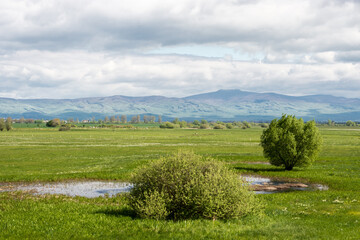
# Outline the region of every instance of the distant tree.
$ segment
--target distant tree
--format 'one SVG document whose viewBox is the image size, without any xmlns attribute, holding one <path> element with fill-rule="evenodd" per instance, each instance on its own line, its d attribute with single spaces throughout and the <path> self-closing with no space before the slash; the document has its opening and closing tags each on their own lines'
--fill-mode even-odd
<svg viewBox="0 0 360 240">
<path fill-rule="evenodd" d="M 115 123 L 116 119 L 115 116 L 111 116 L 110 121 L 111 123 Z"/>
<path fill-rule="evenodd" d="M 107 116 L 105 116 L 104 121 L 106 123 L 110 122 L 109 121 L 109 117 Z"/>
<path fill-rule="evenodd" d="M 74 122 L 74 119 L 72 118 L 68 118 L 67 122 L 72 123 Z"/>
<path fill-rule="evenodd" d="M 186 128 L 187 126 L 187 122 L 183 120 L 183 122 L 182 120 L 179 124 L 181 129 L 182 128 Z"/>
<path fill-rule="evenodd" d="M 263 131 L 261 138 L 261 145 L 263 149 L 264 156 L 269 159 L 271 164 L 277 166 L 284 166 L 286 170 L 291 170 L 295 167 L 308 166 L 314 161 L 320 149 L 322 143 L 322 139 L 314 121 L 310 121 L 305 124 L 302 119 L 298 119 L 294 116 L 284 115 L 279 120 L 275 119 L 270 123 L 269 128 Z"/>
<path fill-rule="evenodd" d="M 3 118 L 0 118 L 0 131 L 3 131 L 5 128 L 5 122 Z"/>
<path fill-rule="evenodd" d="M 131 118 L 131 122 L 132 124 L 137 123 L 137 118 L 138 117 L 134 116 Z"/>
<path fill-rule="evenodd" d="M 25 123 L 28 123 L 26 124 L 30 123 L 34 123 L 35 122 L 34 119 L 25 119 L 25 121 L 24 119 Z"/>
<path fill-rule="evenodd" d="M 76 123 L 79 123 L 80 122 L 78 118 L 76 119 Z"/>
<path fill-rule="evenodd" d="M 12 128 L 12 118 L 10 117 L 8 117 L 5 122 L 5 127 L 7 131 L 10 131 Z"/>
<path fill-rule="evenodd" d="M 171 122 L 175 124 L 180 124 L 180 122 L 179 118 L 176 118 Z"/>
<path fill-rule="evenodd" d="M 140 115 L 137 115 L 136 118 L 136 123 L 140 123 L 141 122 L 140 117 Z"/>
<path fill-rule="evenodd" d="M 245 128 L 251 128 L 250 122 L 249 124 L 247 121 L 243 121 L 242 123 Z"/>
<path fill-rule="evenodd" d="M 162 121 L 162 116 L 160 115 L 158 115 L 158 123 L 160 123 L 161 125 Z"/>
<path fill-rule="evenodd" d="M 143 119 L 144 123 L 148 123 L 149 121 L 149 116 L 145 115 L 144 114 Z"/>
<path fill-rule="evenodd" d="M 116 117 L 116 122 L 119 123 L 120 123 L 120 118 L 118 114 Z"/>
<path fill-rule="evenodd" d="M 214 129 L 225 129 L 226 127 L 226 126 L 222 124 L 216 123 L 213 128 Z"/>
<path fill-rule="evenodd" d="M 21 117 L 19 121 L 19 123 L 24 123 L 25 121 L 24 117 Z"/>
<path fill-rule="evenodd" d="M 175 125 L 173 123 L 169 122 L 166 122 L 162 124 L 158 127 L 163 128 L 167 128 L 171 129 L 175 128 Z"/>
<path fill-rule="evenodd" d="M 331 126 L 335 125 L 334 124 L 334 122 L 333 121 L 329 119 L 328 121 L 328 125 Z"/>
<path fill-rule="evenodd" d="M 198 120 L 194 120 L 193 123 L 194 125 L 199 126 L 200 126 L 200 122 Z"/>
<path fill-rule="evenodd" d="M 150 116 L 150 121 L 151 123 L 155 123 L 156 118 L 154 117 L 156 116 Z"/>
<path fill-rule="evenodd" d="M 209 124 L 207 123 L 205 124 L 200 124 L 200 129 L 206 129 L 210 128 Z"/>
<path fill-rule="evenodd" d="M 127 123 L 127 116 L 125 115 L 121 115 L 121 123 Z"/>
<path fill-rule="evenodd" d="M 55 127 L 61 125 L 61 122 L 59 118 L 55 118 L 51 120 L 46 123 L 46 126 L 49 127 Z"/>
<path fill-rule="evenodd" d="M 356 123 L 350 120 L 349 119 L 346 123 L 346 126 L 356 126 Z"/>
<path fill-rule="evenodd" d="M 204 119 L 202 119 L 201 122 L 201 124 L 208 124 L 208 121 Z"/>
<path fill-rule="evenodd" d="M 96 120 L 94 116 L 92 116 L 91 122 L 94 123 L 96 123 Z"/>
<path fill-rule="evenodd" d="M 231 123 L 226 123 L 226 128 L 229 129 L 233 129 L 233 124 Z"/>
</svg>

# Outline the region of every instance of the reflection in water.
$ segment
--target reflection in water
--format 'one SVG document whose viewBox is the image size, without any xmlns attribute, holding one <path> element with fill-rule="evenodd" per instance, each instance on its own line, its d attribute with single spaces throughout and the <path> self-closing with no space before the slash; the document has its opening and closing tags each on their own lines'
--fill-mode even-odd
<svg viewBox="0 0 360 240">
<path fill-rule="evenodd" d="M 34 185 L 20 186 L 15 190 L 27 190 L 34 191 L 35 194 L 62 194 L 70 196 L 81 196 L 91 198 L 108 195 L 109 197 L 114 196 L 119 193 L 129 192 L 132 187 L 132 184 L 121 182 L 113 182 L 91 181 L 86 182 L 78 182 L 56 183 L 38 184 Z"/>
</svg>

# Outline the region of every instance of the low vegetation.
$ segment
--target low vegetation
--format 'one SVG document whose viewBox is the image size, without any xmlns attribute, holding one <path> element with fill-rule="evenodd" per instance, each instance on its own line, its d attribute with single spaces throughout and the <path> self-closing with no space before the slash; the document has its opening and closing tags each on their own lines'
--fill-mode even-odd
<svg viewBox="0 0 360 240">
<path fill-rule="evenodd" d="M 358 126 L 347 126 L 339 124 L 317 126 L 323 139 L 323 145 L 316 161 L 306 169 L 294 167 L 292 171 L 285 171 L 283 167 L 261 164 L 266 162 L 260 144 L 260 137 L 264 129 L 256 124 L 245 130 L 238 126 L 231 129 L 160 129 L 158 124 L 134 124 L 135 128 L 94 128 L 100 124 L 79 124 L 67 132 L 61 132 L 56 128 L 46 128 L 44 123 L 14 123 L 11 131 L 0 132 L 0 229 L 0 239 L 192 239 L 358 239 L 360 226 L 360 161 L 360 130 Z M 305 191 L 256 195 L 264 204 L 264 213 L 261 217 L 252 214 L 238 219 L 224 220 L 191 219 L 175 221 L 139 218 L 129 204 L 127 197 L 121 195 L 112 198 L 102 197 L 92 199 L 54 195 L 33 195 L 27 192 L 1 192 L 7 184 L 15 185 L 19 182 L 80 181 L 91 179 L 130 181 L 132 175 L 136 169 L 175 152 L 180 148 L 204 157 L 209 157 L 223 163 L 238 174 L 253 174 L 308 183 L 323 184 L 330 188 L 326 191 Z"/>
<path fill-rule="evenodd" d="M 259 205 L 258 201 L 243 180 L 236 174 L 225 167 L 225 165 L 212 159 L 203 160 L 200 156 L 193 153 L 181 151 L 177 153 L 153 162 L 148 166 L 142 168 L 135 173 L 131 181 L 134 186 L 130 193 L 130 204 L 139 216 L 144 218 L 163 219 L 194 219 L 198 218 L 217 219 L 229 219 L 242 217 L 259 211 Z"/>
</svg>

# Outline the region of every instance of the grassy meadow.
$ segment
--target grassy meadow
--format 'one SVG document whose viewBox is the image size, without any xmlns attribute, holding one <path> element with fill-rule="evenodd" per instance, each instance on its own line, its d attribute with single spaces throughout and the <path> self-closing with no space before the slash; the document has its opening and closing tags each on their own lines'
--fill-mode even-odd
<svg viewBox="0 0 360 240">
<path fill-rule="evenodd" d="M 260 217 L 247 217 L 239 220 L 219 221 L 198 220 L 176 221 L 167 221 L 145 220 L 136 218 L 123 197 L 90 199 L 82 197 L 72 197 L 53 195 L 36 196 L 21 192 L 0 192 L 0 239 L 66 239 L 70 238 L 79 239 L 268 239 L 359 239 L 360 233 L 360 128 L 340 127 L 320 127 L 324 143 L 318 159 L 309 169 L 296 169 L 288 171 L 268 165 L 250 164 L 254 162 L 265 162 L 259 142 L 262 129 L 258 127 L 247 129 L 215 130 L 150 128 L 146 129 L 73 129 L 69 131 L 57 131 L 57 129 L 24 127 L 16 128 L 9 132 L 0 132 L 0 185 L 11 182 L 40 182 L 97 179 L 126 181 L 136 167 L 180 149 L 191 150 L 198 154 L 211 157 L 227 163 L 229 167 L 240 173 L 274 177 L 282 179 L 289 178 L 306 183 L 319 183 L 329 186 L 329 191 L 307 191 L 257 195 L 262 200 L 264 207 L 264 215 Z"/>
</svg>

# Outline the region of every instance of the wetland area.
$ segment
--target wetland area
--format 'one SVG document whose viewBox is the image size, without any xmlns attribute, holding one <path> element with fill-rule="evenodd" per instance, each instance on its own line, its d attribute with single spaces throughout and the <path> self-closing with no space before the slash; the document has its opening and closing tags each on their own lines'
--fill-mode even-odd
<svg viewBox="0 0 360 240">
<path fill-rule="evenodd" d="M 23 191 L 37 195 L 48 194 L 60 194 L 70 196 L 72 197 L 79 196 L 90 198 L 103 197 L 114 197 L 119 194 L 130 192 L 133 186 L 131 183 L 125 182 L 103 181 L 64 181 L 66 182 L 42 183 L 0 183 L 0 192 L 15 191 Z M 307 184 L 282 180 L 275 180 L 270 178 L 246 175 L 248 176 L 243 176 L 244 181 L 250 185 L 249 187 L 257 194 L 262 194 L 277 193 L 293 191 L 305 191 L 328 190 L 327 186 L 319 184 Z"/>
<path fill-rule="evenodd" d="M 312 166 L 305 169 L 295 168 L 291 171 L 269 165 L 263 156 L 259 141 L 262 130 L 259 126 L 248 129 L 215 130 L 175 129 L 170 130 L 153 128 L 145 129 L 76 129 L 65 132 L 49 129 L 14 129 L 13 131 L 0 133 L 0 183 L 0 239 L 15 238 L 61 239 L 66 238 L 78 238 L 97 239 L 101 238 L 136 239 L 253 239 L 358 239 L 360 224 L 360 133 L 357 128 L 335 127 L 319 127 L 324 143 L 319 156 Z M 140 219 L 135 216 L 122 194 L 132 187 L 127 183 L 135 169 L 161 157 L 170 154 L 180 149 L 188 150 L 205 157 L 210 157 L 222 162 L 237 173 L 246 177 L 252 188 L 259 193 L 277 193 L 275 194 L 255 194 L 262 204 L 265 213 L 260 217 L 248 217 L 235 220 L 223 221 L 194 220 L 178 221 Z M 47 195 L 39 194 L 44 190 Z"/>
</svg>

